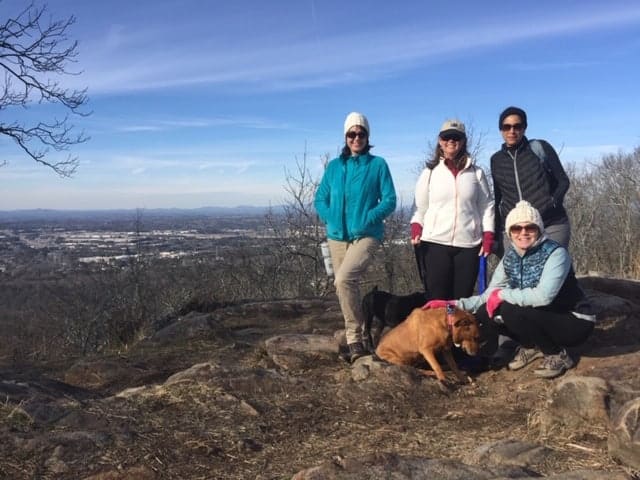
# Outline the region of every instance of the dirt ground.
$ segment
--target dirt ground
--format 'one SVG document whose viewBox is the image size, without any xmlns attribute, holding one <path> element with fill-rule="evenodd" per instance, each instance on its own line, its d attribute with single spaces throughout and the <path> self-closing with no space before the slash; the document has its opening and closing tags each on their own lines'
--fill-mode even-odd
<svg viewBox="0 0 640 480">
<path fill-rule="evenodd" d="M 337 303 L 329 299 L 238 305 L 202 315 L 209 327 L 193 335 L 176 335 L 172 341 L 144 342 L 122 353 L 83 361 L 82 375 L 70 365 L 35 365 L 2 369 L 4 403 L 0 405 L 0 478 L 21 479 L 41 478 L 72 479 L 160 478 L 209 479 L 290 479 L 296 472 L 328 460 L 380 452 L 390 452 L 434 458 L 461 459 L 484 443 L 509 438 L 539 443 L 551 449 L 549 455 L 531 469 L 541 475 L 585 468 L 615 473 L 624 470 L 607 455 L 607 430 L 596 425 L 570 431 L 559 428 L 543 436 L 537 421 L 553 382 L 534 378 L 531 367 L 517 372 L 504 370 L 484 372 L 474 377 L 474 384 L 458 386 L 444 394 L 434 380 L 422 377 L 409 368 L 399 370 L 396 378 L 353 381 L 352 367 L 333 354 L 305 355 L 289 371 L 277 367 L 265 352 L 264 340 L 274 335 L 289 333 L 332 334 L 343 326 Z M 616 359 L 615 347 L 636 351 L 640 345 L 640 321 L 618 325 L 616 318 L 600 324 L 589 344 L 583 350 L 579 370 L 601 360 L 603 347 L 609 348 L 608 360 Z M 31 386 L 42 395 L 43 409 L 59 408 L 61 415 L 39 415 L 36 408 L 6 386 L 18 382 Z M 201 381 L 163 383 L 171 375 L 199 364 Z M 76 384 L 77 389 L 67 389 L 53 380 Z"/>
</svg>

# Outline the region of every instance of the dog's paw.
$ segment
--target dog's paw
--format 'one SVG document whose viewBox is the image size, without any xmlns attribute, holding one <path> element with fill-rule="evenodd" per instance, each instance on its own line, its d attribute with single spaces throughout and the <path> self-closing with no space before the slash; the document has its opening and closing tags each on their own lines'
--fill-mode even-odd
<svg viewBox="0 0 640 480">
<path fill-rule="evenodd" d="M 474 384 L 474 381 L 472 377 L 468 375 L 462 373 L 458 376 L 457 377 L 458 383 L 463 385 L 470 384 Z"/>
<path fill-rule="evenodd" d="M 438 384 L 441 392 L 446 394 L 450 394 L 453 390 L 453 386 L 449 381 L 445 379 L 446 380 L 438 380 Z"/>
</svg>

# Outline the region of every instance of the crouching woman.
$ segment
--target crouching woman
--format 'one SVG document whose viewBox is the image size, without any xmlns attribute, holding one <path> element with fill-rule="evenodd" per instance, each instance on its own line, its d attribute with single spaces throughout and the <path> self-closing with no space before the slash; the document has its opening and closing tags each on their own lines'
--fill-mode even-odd
<svg viewBox="0 0 640 480">
<path fill-rule="evenodd" d="M 592 308 L 576 279 L 571 258 L 566 248 L 545 236 L 544 225 L 539 212 L 526 201 L 520 201 L 506 218 L 505 226 L 511 244 L 496 269 L 489 285 L 482 295 L 461 299 L 456 302 L 458 307 L 475 313 L 487 342 L 483 354 L 490 355 L 497 347 L 497 334 L 504 334 L 517 340 L 520 344 L 515 356 L 508 365 L 510 369 L 517 370 L 542 357 L 542 364 L 533 372 L 537 377 L 548 378 L 558 377 L 576 364 L 565 348 L 576 346 L 586 341 L 593 329 L 596 319 Z"/>
</svg>

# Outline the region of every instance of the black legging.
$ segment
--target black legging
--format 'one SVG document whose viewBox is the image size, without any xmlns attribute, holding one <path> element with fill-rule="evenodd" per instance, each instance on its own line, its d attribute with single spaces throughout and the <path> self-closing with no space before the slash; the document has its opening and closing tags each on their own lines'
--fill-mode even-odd
<svg viewBox="0 0 640 480">
<path fill-rule="evenodd" d="M 558 354 L 565 347 L 575 346 L 584 343 L 594 328 L 594 322 L 581 319 L 570 313 L 558 313 L 543 308 L 523 307 L 503 302 L 494 314 L 494 320 L 489 319 L 486 310 L 486 305 L 482 305 L 476 313 L 476 317 L 481 326 L 481 332 L 484 343 L 481 354 L 488 357 L 497 349 L 498 334 L 506 335 L 513 338 L 526 348 L 537 347 L 546 355 Z M 502 324 L 495 321 L 498 314 L 502 319 Z"/>
<path fill-rule="evenodd" d="M 416 255 L 424 273 L 423 286 L 431 298 L 438 299 L 451 299 L 464 298 L 473 295 L 479 268 L 479 260 L 478 256 L 480 245 L 469 248 L 447 246 L 429 242 L 421 242 Z"/>
</svg>

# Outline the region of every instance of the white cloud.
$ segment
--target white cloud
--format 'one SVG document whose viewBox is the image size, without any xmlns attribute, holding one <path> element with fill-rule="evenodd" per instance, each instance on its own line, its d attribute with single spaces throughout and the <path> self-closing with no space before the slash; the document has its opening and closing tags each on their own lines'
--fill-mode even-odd
<svg viewBox="0 0 640 480">
<path fill-rule="evenodd" d="M 503 19 L 479 22 L 473 28 L 462 24 L 457 31 L 449 27 L 445 30 L 432 26 L 416 25 L 382 29 L 357 29 L 338 36 L 325 36 L 320 39 L 307 37 L 306 41 L 276 45 L 257 38 L 250 48 L 219 39 L 203 40 L 201 32 L 193 32 L 193 43 L 188 44 L 188 36 L 168 44 L 165 30 L 149 30 L 135 34 L 130 32 L 134 28 L 119 26 L 110 32 L 101 48 L 91 48 L 83 58 L 85 74 L 76 78 L 79 83 L 91 85 L 91 94 L 214 84 L 230 88 L 269 88 L 277 90 L 324 86 L 328 84 L 357 82 L 366 79 L 356 73 L 366 68 L 368 78 L 393 75 L 394 71 L 407 69 L 471 49 L 490 48 L 527 40 L 635 24 L 640 20 L 640 6 L 615 9 L 604 3 L 599 10 L 574 12 L 568 17 L 551 11 L 545 16 L 510 18 L 506 27 Z M 344 45 L 358 45 L 358 54 L 354 55 L 352 50 Z M 148 45 L 157 45 L 156 49 L 150 49 Z"/>
<path fill-rule="evenodd" d="M 129 133 L 150 132 L 158 132 L 185 129 L 225 127 L 229 127 L 250 128 L 260 130 L 285 130 L 291 128 L 287 124 L 275 122 L 269 119 L 254 117 L 213 117 L 209 118 L 155 119 L 145 120 L 144 118 L 136 119 L 132 119 L 137 123 L 123 124 L 112 120 L 102 121 L 100 126 L 96 126 L 103 130 L 108 128 L 112 128 L 119 132 Z"/>
</svg>

